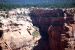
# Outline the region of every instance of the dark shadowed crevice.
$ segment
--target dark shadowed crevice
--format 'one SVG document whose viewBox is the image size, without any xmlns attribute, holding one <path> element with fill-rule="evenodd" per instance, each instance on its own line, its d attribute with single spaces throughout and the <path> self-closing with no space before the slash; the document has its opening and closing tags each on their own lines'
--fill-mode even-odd
<svg viewBox="0 0 75 50">
<path fill-rule="evenodd" d="M 0 50 L 2 50 L 2 47 L 0 45 Z"/>
<path fill-rule="evenodd" d="M 3 30 L 0 30 L 0 38 L 1 38 L 3 34 Z"/>
<path fill-rule="evenodd" d="M 0 27 L 2 27 L 2 25 L 4 24 L 0 23 Z"/>
</svg>

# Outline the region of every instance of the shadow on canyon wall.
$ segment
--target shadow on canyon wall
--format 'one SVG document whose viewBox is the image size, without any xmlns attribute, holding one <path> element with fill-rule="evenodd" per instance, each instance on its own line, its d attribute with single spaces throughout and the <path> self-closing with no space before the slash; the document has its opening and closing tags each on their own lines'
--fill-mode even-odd
<svg viewBox="0 0 75 50">
<path fill-rule="evenodd" d="M 0 39 L 3 35 L 3 30 L 0 30 Z M 0 45 L 0 50 L 2 50 L 2 47 Z"/>
<path fill-rule="evenodd" d="M 41 35 L 41 39 L 38 41 L 38 45 L 34 47 L 33 50 L 52 50 L 50 49 L 49 43 L 51 43 L 49 42 L 48 28 L 49 28 L 49 26 L 53 25 L 52 26 L 60 26 L 60 25 L 63 26 L 64 25 L 64 21 L 63 22 L 64 12 L 61 9 L 54 9 L 54 10 L 43 10 L 43 9 L 35 9 L 31 11 L 30 16 L 31 16 L 32 22 L 34 26 L 38 27 L 39 28 L 40 34 Z M 59 22 L 61 20 L 62 22 Z M 61 18 L 60 17 L 61 17 Z M 59 18 L 60 18 L 60 19 Z"/>
<path fill-rule="evenodd" d="M 2 50 L 2 47 L 0 45 L 0 50 Z"/>
<path fill-rule="evenodd" d="M 0 38 L 1 38 L 3 34 L 3 30 L 0 30 Z M 4 24 L 0 23 L 0 28 L 2 28 L 2 25 Z"/>
<path fill-rule="evenodd" d="M 0 38 L 1 38 L 3 34 L 3 30 L 0 30 Z"/>
</svg>

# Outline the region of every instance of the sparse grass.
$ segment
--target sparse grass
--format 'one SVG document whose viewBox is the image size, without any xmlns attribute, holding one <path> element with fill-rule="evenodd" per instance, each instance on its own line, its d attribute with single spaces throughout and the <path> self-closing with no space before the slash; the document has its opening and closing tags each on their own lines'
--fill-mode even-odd
<svg viewBox="0 0 75 50">
<path fill-rule="evenodd" d="M 41 34 L 37 31 L 35 31 L 32 33 L 33 37 L 37 37 Z"/>
</svg>

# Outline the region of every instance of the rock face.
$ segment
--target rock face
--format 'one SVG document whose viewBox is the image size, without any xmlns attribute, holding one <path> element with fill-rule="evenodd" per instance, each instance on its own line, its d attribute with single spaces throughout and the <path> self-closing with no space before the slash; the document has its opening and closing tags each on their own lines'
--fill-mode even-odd
<svg viewBox="0 0 75 50">
<path fill-rule="evenodd" d="M 2 17 L 4 18 L 0 20 L 0 26 L 1 24 L 0 29 L 1 29 L 0 32 L 0 37 L 2 37 L 2 42 L 0 42 L 3 49 L 3 50 L 7 50 L 5 49 L 10 50 L 30 50 L 39 43 L 36 43 L 36 41 L 37 41 L 41 38 L 39 34 L 39 30 L 37 30 L 38 28 L 37 27 L 35 28 L 32 23 L 32 19 L 31 21 L 30 16 L 28 16 L 28 13 L 25 14 L 27 15 L 23 14 L 18 14 L 20 15 L 16 14 L 11 13 L 7 14 L 10 16 L 7 18 Z M 37 36 L 36 37 L 32 35 L 35 33 L 36 34 L 37 32 Z M 8 11 L 12 12 L 11 10 Z M 15 10 L 13 10 L 14 13 Z M 27 11 L 28 11 L 27 9 L 26 13 Z M 16 10 L 16 12 L 17 12 L 17 11 Z M 38 37 L 38 35 L 39 35 L 39 36 Z"/>
<path fill-rule="evenodd" d="M 63 9 L 51 9 L 53 10 L 49 9 L 48 10 L 42 9 L 35 9 L 33 10 L 32 10 L 30 14 L 32 21 L 33 25 L 39 28 L 40 34 L 42 38 L 41 39 L 39 42 L 38 46 L 34 47 L 34 50 L 56 50 L 54 49 L 59 50 L 65 50 L 65 48 L 66 48 L 68 44 L 67 45 L 67 40 L 69 40 L 71 37 L 69 34 L 70 38 L 68 38 L 69 39 L 62 41 L 61 43 L 62 38 L 67 39 L 65 38 L 64 38 L 63 34 L 65 34 L 66 38 L 67 37 L 67 33 L 73 35 L 71 36 L 75 36 L 73 34 L 75 33 L 70 32 L 73 30 L 71 28 L 73 27 L 68 28 L 70 27 L 67 28 L 71 30 L 66 31 L 66 29 L 64 30 L 65 27 L 68 27 L 64 25 L 65 23 L 70 26 L 69 24 L 73 24 L 74 26 L 74 19 L 73 18 L 75 17 L 73 13 L 72 14 L 70 9 L 66 11 L 63 11 Z M 48 29 L 51 25 L 53 28 L 51 28 L 48 32 Z M 65 13 L 66 15 L 67 16 L 64 15 Z M 66 18 L 67 19 L 64 18 L 65 16 Z M 66 12 L 69 11 L 71 12 Z M 56 47 L 59 46 L 61 47 Z M 51 33 L 50 31 L 51 29 Z M 49 31 L 49 35 L 48 33 Z M 49 44 L 50 42 L 50 46 Z M 68 33 L 69 32 L 71 33 Z"/>
<path fill-rule="evenodd" d="M 30 8 L 17 8 L 17 9 L 12 9 L 12 10 L 10 10 L 7 12 L 7 14 L 3 13 L 0 14 L 0 48 L 4 50 L 51 50 L 50 46 L 52 46 L 52 45 L 49 45 L 51 41 L 50 40 L 52 39 L 53 40 L 52 38 L 50 38 L 52 34 L 53 35 L 53 33 L 50 34 L 49 30 L 48 30 L 50 26 L 52 26 L 52 29 L 50 29 L 51 31 L 54 31 L 54 36 L 53 37 L 56 37 L 55 39 L 56 39 L 57 42 L 58 42 L 58 40 L 57 39 L 60 39 L 59 41 L 61 41 L 62 40 L 63 41 L 62 39 L 61 39 L 62 37 L 61 37 L 61 34 L 63 34 L 63 31 L 66 31 L 66 33 L 64 33 L 64 34 L 67 34 L 66 36 L 68 37 L 68 39 L 73 40 L 73 41 L 70 42 L 69 43 L 72 43 L 73 45 L 74 39 L 72 38 L 70 39 L 70 36 L 68 36 L 69 33 L 71 36 L 74 37 L 72 36 L 73 34 L 72 34 L 72 27 L 71 26 L 72 26 L 72 24 L 73 24 L 73 27 L 74 27 L 74 20 L 73 20 L 73 17 L 75 17 L 75 16 L 72 15 L 75 15 L 75 13 L 74 14 L 72 13 L 71 15 L 70 13 L 67 12 L 68 10 L 67 11 L 66 10 L 65 11 L 61 9 L 40 9 L 40 8 L 36 9 L 35 8 L 31 9 Z M 60 29 L 61 34 L 60 33 L 58 34 L 59 31 Z M 58 30 L 54 31 L 55 29 L 58 29 Z M 68 18 L 68 14 L 70 18 Z M 61 38 L 57 38 L 57 37 L 61 37 Z M 56 43 L 52 43 L 52 44 L 56 44 Z M 68 20 L 68 19 L 71 19 L 71 20 Z M 67 25 L 64 25 L 66 23 Z M 66 26 L 63 28 L 63 26 Z M 64 38 L 64 35 L 63 35 L 63 38 Z M 73 21 L 71 21 L 72 19 Z M 62 27 L 63 29 L 61 29 Z M 64 30 L 64 28 L 66 29 Z M 73 28 L 73 30 L 75 29 Z M 63 15 L 66 14 L 66 15 Z M 73 23 L 70 23 L 73 22 Z M 61 26 L 61 28 L 60 27 Z M 59 27 L 59 29 L 58 28 Z M 52 29 L 54 29 L 52 30 Z M 55 35 L 55 34 L 57 34 Z M 74 35 L 75 36 L 75 34 Z M 57 45 L 58 46 L 58 44 Z M 71 45 L 71 46 L 73 46 Z M 55 48 L 57 48 L 55 47 Z M 60 48 L 59 49 L 60 50 Z M 70 15 L 69 14 L 70 14 Z M 6 17 L 7 16 L 7 17 Z M 67 20 L 66 19 L 67 19 Z M 55 28 L 54 28 L 55 27 Z M 66 27 L 66 28 L 65 28 Z M 63 31 L 62 30 L 63 30 Z M 68 31 L 69 30 L 69 31 Z M 58 31 L 58 32 L 57 32 Z M 75 31 L 74 32 L 75 32 Z M 49 33 L 49 34 L 48 34 Z M 57 35 L 57 36 L 56 36 Z M 60 36 L 59 35 L 60 35 Z M 66 38 L 65 39 L 66 39 Z M 53 41 L 54 42 L 54 41 Z M 2 47 L 2 48 L 1 47 Z M 63 48 L 62 49 L 63 49 Z M 54 49 L 53 49 L 54 50 Z M 58 49 L 57 50 L 58 50 Z"/>
<path fill-rule="evenodd" d="M 53 46 L 53 44 L 55 45 L 56 43 L 55 43 L 56 41 L 55 42 L 53 41 L 53 44 L 50 44 L 50 43 L 52 43 L 53 37 L 50 37 L 51 34 L 48 34 L 49 31 L 48 31 L 49 26 L 51 26 L 52 25 L 54 27 L 55 26 L 56 27 L 56 26 L 59 26 L 59 27 L 62 26 L 63 27 L 64 24 L 64 12 L 62 11 L 62 9 L 44 10 L 43 9 L 38 9 L 37 10 L 35 9 L 31 11 L 30 15 L 31 15 L 31 17 L 34 26 L 35 25 L 35 26 L 39 27 L 40 34 L 42 38 L 41 38 L 39 46 L 34 48 L 34 50 L 53 50 L 55 49 L 58 50 L 56 46 Z M 57 42 L 60 42 L 57 40 L 59 36 L 60 37 L 59 35 L 61 34 L 59 33 L 59 35 L 57 37 L 55 32 L 55 35 Z M 52 49 L 53 47 L 55 47 L 54 49 Z M 62 49 L 59 47 L 59 49 Z M 46 45 L 48 45 L 47 47 Z M 35 21 L 35 20 L 37 20 Z M 52 46 L 52 48 L 51 47 Z M 53 33 L 52 34 L 53 34 Z M 58 33 L 57 34 L 58 34 Z M 50 38 L 49 37 L 50 37 Z M 61 39 L 61 38 L 60 38 Z M 51 39 L 52 39 L 52 40 Z M 51 40 L 51 41 L 50 41 Z M 40 44 L 41 44 L 41 45 Z M 49 45 L 50 44 L 50 45 Z M 57 44 L 58 45 L 58 44 Z M 42 46 L 43 45 L 43 46 Z M 61 46 L 61 45 L 60 45 Z M 39 48 L 38 48 L 39 47 Z M 37 48 L 37 49 L 36 49 Z"/>
<path fill-rule="evenodd" d="M 40 28 L 40 31 L 41 33 L 40 34 L 41 34 L 41 36 L 44 36 L 42 38 L 46 38 L 46 35 L 47 35 L 47 39 L 48 39 L 47 31 L 48 32 L 48 28 L 50 25 L 57 25 L 57 21 L 59 24 L 58 24 L 58 27 L 59 25 L 63 25 L 64 22 L 64 12 L 62 11 L 62 9 L 54 9 L 54 10 L 43 10 L 43 9 L 35 9 L 31 11 L 30 15 L 34 26 L 36 26 Z M 60 20 L 61 22 L 58 22 Z M 62 22 L 62 23 L 61 23 Z M 43 33 L 42 33 L 43 32 Z"/>
</svg>

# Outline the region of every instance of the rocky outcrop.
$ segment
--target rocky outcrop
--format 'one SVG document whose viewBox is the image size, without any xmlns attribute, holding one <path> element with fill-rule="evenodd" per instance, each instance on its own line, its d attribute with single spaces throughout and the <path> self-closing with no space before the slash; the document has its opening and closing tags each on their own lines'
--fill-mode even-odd
<svg viewBox="0 0 75 50">
<path fill-rule="evenodd" d="M 69 37 L 67 38 L 65 38 L 66 39 L 68 39 L 69 43 L 72 42 L 73 45 L 74 39 L 75 38 L 73 36 L 68 36 L 68 34 L 70 34 L 72 35 L 72 29 L 71 25 L 72 26 L 74 27 L 74 23 L 70 23 L 71 21 L 72 19 L 73 21 L 71 22 L 74 22 L 73 18 L 75 14 L 74 12 L 71 14 L 67 12 L 69 10 L 57 9 L 48 9 L 42 8 L 44 9 L 40 8 L 36 9 L 37 8 L 31 8 L 33 9 L 29 8 L 28 9 L 26 8 L 16 8 L 18 9 L 13 9 L 8 11 L 7 14 L 8 17 L 5 17 L 5 14 L 1 15 L 0 16 L 0 48 L 2 47 L 3 50 L 50 50 L 49 44 L 50 40 L 49 42 L 50 39 L 48 38 L 52 35 L 48 34 L 49 31 L 48 30 L 50 26 L 55 27 L 57 30 L 58 28 L 56 27 L 60 26 L 63 27 L 66 22 L 65 28 L 64 26 L 65 30 L 62 29 L 63 31 L 67 31 L 64 33 L 67 33 L 65 36 Z M 71 19 L 71 20 L 65 20 L 69 17 L 68 16 L 67 14 L 68 14 L 70 14 Z M 63 34 L 62 30 L 61 32 L 61 33 L 63 37 L 61 37 L 64 39 L 64 34 Z M 70 37 L 73 37 L 73 38 L 70 39 Z M 60 40 L 64 41 L 62 39 Z M 60 30 L 61 30 L 61 29 L 58 29 Z M 64 15 L 65 14 L 67 15 Z M 73 29 L 74 31 L 74 28 Z"/>
<path fill-rule="evenodd" d="M 26 15 L 20 14 L 22 15 L 18 14 L 20 15 L 14 15 L 12 13 L 11 17 L 9 13 L 8 15 L 10 16 L 7 18 L 2 17 L 4 18 L 0 18 L 0 35 L 1 39 L 0 42 L 0 46 L 1 46 L 3 50 L 30 50 L 39 43 L 36 42 L 41 38 L 39 32 L 39 30 L 37 30 L 38 28 L 33 26 L 32 21 L 30 18 L 31 17 Z M 12 15 L 13 16 L 15 17 L 13 19 Z M 37 36 L 35 36 L 36 34 L 37 32 Z M 10 9 L 10 11 L 11 11 L 11 10 Z"/>
</svg>

